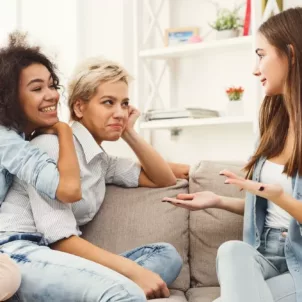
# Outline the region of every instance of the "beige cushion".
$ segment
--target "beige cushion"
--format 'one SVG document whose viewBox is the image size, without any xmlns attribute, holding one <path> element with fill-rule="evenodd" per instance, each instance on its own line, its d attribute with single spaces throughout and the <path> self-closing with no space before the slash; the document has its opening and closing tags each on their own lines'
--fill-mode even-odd
<svg viewBox="0 0 302 302">
<path fill-rule="evenodd" d="M 171 290 L 170 292 L 170 296 L 169 298 L 157 299 L 153 299 L 152 302 L 187 302 L 187 300 L 184 293 L 182 291 L 176 290 Z"/>
<path fill-rule="evenodd" d="M 212 302 L 217 298 L 220 296 L 220 288 L 218 287 L 205 287 L 203 288 L 193 288 L 188 290 L 186 294 L 186 296 L 189 302 Z"/>
<path fill-rule="evenodd" d="M 171 243 L 178 251 L 182 257 L 184 262 L 183 268 L 178 278 L 171 287 L 172 288 L 186 291 L 189 287 L 188 246 L 188 220 L 189 212 L 183 209 L 174 207 L 170 204 L 160 202 L 164 196 L 172 197 L 180 193 L 188 193 L 188 182 L 185 180 L 181 180 L 174 187 L 156 189 L 144 188 L 135 188 L 129 189 L 108 185 L 104 202 L 100 210 L 94 219 L 82 229 L 84 238 L 97 245 L 105 249 L 115 253 L 120 253 L 148 243 L 163 242 Z"/>
<path fill-rule="evenodd" d="M 215 261 L 218 248 L 223 242 L 234 239 L 242 240 L 243 217 L 223 210 L 215 209 L 208 209 L 199 211 L 191 212 L 190 217 L 190 249 L 191 287 L 210 286 L 218 286 L 218 281 L 216 276 Z M 224 177 L 219 175 L 220 171 L 225 168 L 237 174 L 244 175 L 240 170 L 244 165 L 237 163 L 222 163 L 205 161 L 196 166 L 191 172 L 189 187 L 190 194 L 200 191 L 212 191 L 220 195 L 234 197 L 244 197 L 243 192 L 240 192 L 238 188 L 232 185 L 228 185 L 224 184 Z"/>
</svg>

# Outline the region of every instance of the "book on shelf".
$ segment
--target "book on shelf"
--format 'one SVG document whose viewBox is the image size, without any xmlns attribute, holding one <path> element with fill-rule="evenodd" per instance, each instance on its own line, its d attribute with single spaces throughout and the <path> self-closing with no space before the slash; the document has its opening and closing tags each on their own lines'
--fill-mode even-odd
<svg viewBox="0 0 302 302">
<path fill-rule="evenodd" d="M 208 118 L 217 117 L 219 116 L 218 111 L 208 109 L 200 108 L 173 108 L 169 109 L 155 110 L 150 110 L 146 113 L 145 114 L 145 119 L 146 121 L 157 120 L 165 119 L 186 118 Z"/>
</svg>

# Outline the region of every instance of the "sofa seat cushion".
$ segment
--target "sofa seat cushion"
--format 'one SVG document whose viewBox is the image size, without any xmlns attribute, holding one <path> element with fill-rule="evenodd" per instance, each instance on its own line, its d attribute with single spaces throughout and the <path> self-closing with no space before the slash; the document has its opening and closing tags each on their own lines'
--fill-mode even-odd
<svg viewBox="0 0 302 302">
<path fill-rule="evenodd" d="M 188 193 L 188 182 L 185 180 L 179 180 L 176 185 L 168 188 L 158 188 L 154 189 L 146 188 L 123 188 L 111 185 L 107 187 L 105 198 L 100 210 L 89 224 L 82 227 L 83 237 L 94 244 L 114 253 L 120 253 L 145 244 L 160 242 L 166 242 L 171 244 L 179 251 L 184 263 L 181 273 L 171 288 L 185 291 L 189 288 L 190 280 L 188 261 L 188 226 L 189 212 L 183 209 L 174 207 L 167 203 L 160 202 L 164 196 L 173 197 L 180 193 Z"/>
<path fill-rule="evenodd" d="M 243 217 L 223 210 L 215 209 L 208 209 L 199 211 L 191 212 L 189 221 L 190 231 L 190 253 L 191 283 L 192 287 L 218 286 L 218 281 L 216 275 L 215 261 L 218 247 L 224 242 L 235 239 L 242 241 Z M 224 184 L 224 177 L 219 175 L 220 170 L 227 169 L 242 176 L 244 175 L 242 171 L 243 163 L 229 163 L 205 161 L 196 166 L 191 172 L 189 188 L 190 193 L 202 191 L 211 191 L 219 195 L 227 196 L 231 197 L 244 198 L 244 193 L 239 191 L 237 187 Z"/>
<path fill-rule="evenodd" d="M 189 302 L 212 302 L 217 298 L 220 296 L 220 288 L 218 287 L 202 287 L 200 288 L 193 288 L 189 289 L 186 293 L 186 296 Z"/>
<path fill-rule="evenodd" d="M 185 296 L 184 292 L 177 290 L 171 290 L 170 292 L 170 296 L 169 298 L 155 299 L 150 300 L 153 302 L 187 302 L 187 300 Z"/>
</svg>

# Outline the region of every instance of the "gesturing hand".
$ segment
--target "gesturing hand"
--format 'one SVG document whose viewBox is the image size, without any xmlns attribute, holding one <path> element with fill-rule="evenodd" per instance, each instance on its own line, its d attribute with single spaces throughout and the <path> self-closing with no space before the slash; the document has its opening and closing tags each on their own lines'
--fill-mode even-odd
<svg viewBox="0 0 302 302">
<path fill-rule="evenodd" d="M 233 173 L 227 170 L 224 170 L 220 172 L 220 174 L 226 177 L 225 184 L 231 184 L 235 185 L 241 189 L 245 190 L 255 195 L 257 195 L 270 200 L 273 201 L 280 199 L 283 196 L 284 192 L 283 188 L 280 185 L 276 184 L 266 184 L 257 182 L 240 177 Z"/>
<path fill-rule="evenodd" d="M 184 208 L 193 211 L 210 208 L 214 208 L 218 207 L 218 206 L 221 201 L 220 196 L 219 196 L 212 192 L 208 191 L 202 191 L 204 192 L 200 192 L 192 194 L 179 194 L 178 193 L 177 198 L 170 198 L 166 197 L 161 201 L 165 202 L 169 202 L 175 206 Z"/>
</svg>

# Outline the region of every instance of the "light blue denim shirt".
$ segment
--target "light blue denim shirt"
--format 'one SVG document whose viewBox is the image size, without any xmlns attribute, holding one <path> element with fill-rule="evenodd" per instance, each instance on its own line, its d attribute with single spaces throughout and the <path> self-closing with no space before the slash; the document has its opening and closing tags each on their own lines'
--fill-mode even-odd
<svg viewBox="0 0 302 302">
<path fill-rule="evenodd" d="M 267 212 L 267 199 L 247 193 L 245 206 L 244 219 L 244 225 L 243 240 L 252 246 L 257 249 L 260 245 L 260 237 L 263 231 L 265 223 L 265 219 Z M 288 268 L 295 282 L 296 294 L 296 302 L 302 302 L 302 225 L 296 220 L 293 217 L 289 226 L 288 235 L 285 242 L 285 254 Z M 302 177 L 298 175 L 292 178 L 293 196 L 296 199 L 302 202 Z M 253 180 L 259 182 L 262 168 L 267 158 L 261 157 L 256 164 L 253 175 Z"/>
<path fill-rule="evenodd" d="M 55 161 L 44 152 L 24 139 L 24 137 L 13 130 L 10 130 L 0 125 L 0 204 L 2 203 L 13 180 L 13 175 L 15 175 L 22 180 L 36 188 L 39 192 L 44 193 L 51 198 L 55 198 L 56 192 L 59 182 L 59 173 Z"/>
</svg>

